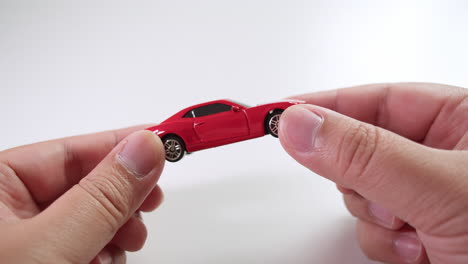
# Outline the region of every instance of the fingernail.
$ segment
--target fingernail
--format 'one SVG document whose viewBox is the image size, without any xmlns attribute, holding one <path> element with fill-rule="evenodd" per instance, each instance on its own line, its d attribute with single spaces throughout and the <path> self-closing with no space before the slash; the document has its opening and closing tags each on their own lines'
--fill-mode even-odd
<svg viewBox="0 0 468 264">
<path fill-rule="evenodd" d="M 99 253 L 97 257 L 97 259 L 99 264 L 111 264 L 112 262 L 112 257 L 109 251 L 105 249 Z"/>
<path fill-rule="evenodd" d="M 377 221 L 387 227 L 392 228 L 394 225 L 396 218 L 394 215 L 389 212 L 389 211 L 373 202 L 370 202 L 368 207 L 370 215 L 374 217 Z"/>
<path fill-rule="evenodd" d="M 417 261 L 420 257 L 423 249 L 420 241 L 415 234 L 406 234 L 399 236 L 394 242 L 395 248 L 397 253 L 402 259 L 404 261 L 408 263 L 413 263 Z"/>
<path fill-rule="evenodd" d="M 148 131 L 139 131 L 132 134 L 125 139 L 123 143 L 124 145 L 123 149 L 117 155 L 117 159 L 121 165 L 123 165 L 128 171 L 134 175 L 139 178 L 146 176 L 157 164 L 157 149 L 155 135 Z"/>
<path fill-rule="evenodd" d="M 285 137 L 285 142 L 293 149 L 300 152 L 308 152 L 313 150 L 316 138 L 323 123 L 323 118 L 316 113 L 312 112 L 312 111 L 301 106 L 293 106 L 288 109 L 287 113 L 283 114 L 280 124 L 281 135 Z"/>
</svg>

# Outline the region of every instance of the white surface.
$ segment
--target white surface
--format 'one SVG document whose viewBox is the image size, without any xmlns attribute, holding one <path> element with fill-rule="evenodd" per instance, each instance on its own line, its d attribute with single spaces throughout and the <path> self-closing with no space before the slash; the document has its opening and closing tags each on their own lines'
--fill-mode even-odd
<svg viewBox="0 0 468 264">
<path fill-rule="evenodd" d="M 426 81 L 468 86 L 467 1 L 290 1 L 254 0 L 222 1 L 217 0 L 129 1 L 36 1 L 0 0 L 0 118 L 2 126 L 0 149 L 47 139 L 144 123 L 158 122 L 188 105 L 218 98 L 230 98 L 254 104 L 296 94 L 372 82 L 405 81 Z M 166 194 L 165 204 L 159 210 L 145 216 L 150 235 L 142 252 L 129 254 L 129 263 L 369 263 L 359 250 L 354 238 L 354 221 L 347 213 L 333 184 L 302 168 L 284 153 L 276 139 L 266 137 L 259 139 L 196 153 L 175 164 L 168 164 L 160 182 Z"/>
</svg>

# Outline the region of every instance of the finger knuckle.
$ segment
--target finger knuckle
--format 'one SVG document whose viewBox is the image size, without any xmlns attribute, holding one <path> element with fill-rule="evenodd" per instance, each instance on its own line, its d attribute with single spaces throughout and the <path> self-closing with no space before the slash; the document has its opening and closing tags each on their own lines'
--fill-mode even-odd
<svg viewBox="0 0 468 264">
<path fill-rule="evenodd" d="M 355 187 L 362 186 L 369 186 L 371 177 L 368 177 L 368 172 L 372 164 L 372 160 L 376 152 L 380 137 L 378 128 L 376 127 L 365 124 L 360 124 L 350 129 L 344 134 L 343 141 L 338 151 L 338 158 L 337 163 L 342 172 L 339 174 L 343 176 L 343 181 Z"/>
<path fill-rule="evenodd" d="M 357 223 L 356 227 L 357 239 L 360 247 L 362 251 L 367 258 L 371 260 L 377 261 L 381 260 L 381 256 L 377 253 L 376 247 L 378 246 L 374 240 L 368 235 L 370 231 L 367 224 L 364 221 L 360 220 Z"/>
<path fill-rule="evenodd" d="M 9 166 L 1 162 L 0 163 L 0 200 L 4 202 L 5 205 L 10 207 L 14 209 L 21 209 L 21 207 L 29 201 L 23 194 L 24 192 L 24 187 L 17 175 L 15 171 Z"/>
<path fill-rule="evenodd" d="M 96 203 L 97 209 L 103 216 L 104 220 L 108 221 L 110 225 L 113 229 L 117 229 L 124 220 L 127 219 L 130 213 L 130 205 L 131 201 L 129 185 L 120 177 L 112 177 L 108 175 L 99 175 L 95 177 L 88 177 L 79 182 L 79 186 L 91 196 Z"/>
<path fill-rule="evenodd" d="M 355 204 L 354 197 L 353 197 L 349 195 L 345 197 L 344 198 L 344 203 L 346 208 L 351 215 L 357 218 L 358 218 L 358 214 L 356 212 L 355 208 Z"/>
<path fill-rule="evenodd" d="M 362 219 L 367 219 L 364 207 L 366 206 L 367 202 L 362 196 L 356 194 L 352 194 L 350 195 L 346 195 L 344 198 L 344 202 L 347 209 L 351 215 L 357 218 Z"/>
</svg>

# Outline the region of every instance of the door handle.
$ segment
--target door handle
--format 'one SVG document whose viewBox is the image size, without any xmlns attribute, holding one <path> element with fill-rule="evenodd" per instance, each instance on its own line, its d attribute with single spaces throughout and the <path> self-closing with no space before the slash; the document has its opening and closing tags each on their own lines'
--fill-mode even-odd
<svg viewBox="0 0 468 264">
<path fill-rule="evenodd" d="M 198 126 L 202 125 L 205 123 L 203 122 L 198 122 L 200 123 L 196 123 L 193 125 Z"/>
</svg>

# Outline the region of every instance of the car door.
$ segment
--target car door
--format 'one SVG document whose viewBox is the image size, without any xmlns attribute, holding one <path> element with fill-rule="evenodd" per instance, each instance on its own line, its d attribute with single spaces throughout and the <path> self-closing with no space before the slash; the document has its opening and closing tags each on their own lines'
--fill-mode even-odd
<svg viewBox="0 0 468 264">
<path fill-rule="evenodd" d="M 247 136 L 249 131 L 248 124 L 245 112 L 237 107 L 233 109 L 231 105 L 220 103 L 214 103 L 212 104 L 200 107 L 193 110 L 194 120 L 194 129 L 201 142 L 208 142 L 224 140 L 238 137 Z"/>
</svg>

